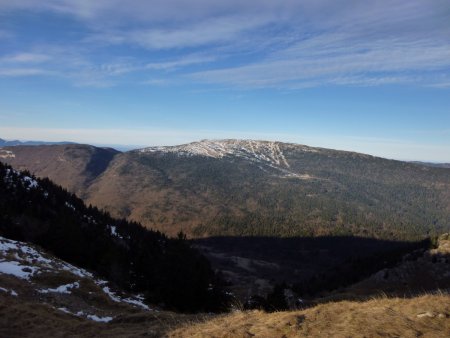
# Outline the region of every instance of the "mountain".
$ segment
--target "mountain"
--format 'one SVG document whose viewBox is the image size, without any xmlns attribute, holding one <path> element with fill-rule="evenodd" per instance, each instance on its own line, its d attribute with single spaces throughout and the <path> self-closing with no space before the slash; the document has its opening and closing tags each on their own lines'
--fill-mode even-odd
<svg viewBox="0 0 450 338">
<path fill-rule="evenodd" d="M 72 142 L 55 142 L 35 141 L 29 141 L 9 140 L 5 140 L 0 138 L 0 147 L 9 146 L 31 145 L 35 146 L 42 145 L 54 145 L 71 144 L 75 144 Z"/>
<path fill-rule="evenodd" d="M 38 245 L 52 253 L 56 257 L 94 273 L 126 291 L 143 294 L 147 302 L 158 304 L 163 308 L 189 312 L 202 311 L 218 311 L 225 302 L 225 294 L 221 291 L 219 278 L 215 274 L 206 258 L 190 245 L 182 234 L 175 238 L 169 238 L 159 232 L 151 231 L 136 223 L 115 219 L 93 207 L 88 207 L 75 195 L 54 184 L 48 179 L 38 179 L 24 171 L 20 172 L 0 162 L 0 236 L 18 241 L 24 241 Z M 9 263 L 10 268 L 18 265 Z M 31 267 L 29 271 L 36 270 Z"/>
<path fill-rule="evenodd" d="M 445 168 L 449 169 L 450 167 L 450 163 L 441 163 L 423 162 L 415 161 L 411 163 L 413 163 L 422 165 L 432 167 L 441 168 Z"/>
<path fill-rule="evenodd" d="M 40 177 L 48 177 L 64 187 L 80 195 L 86 203 L 98 206 L 115 216 L 141 222 L 145 226 L 173 235 L 182 230 L 190 236 L 199 237 L 218 235 L 253 236 L 358 235 L 367 237 L 400 238 L 423 237 L 428 234 L 445 232 L 450 226 L 450 170 L 385 159 L 357 153 L 310 147 L 302 145 L 268 141 L 230 140 L 209 141 L 205 140 L 180 146 L 147 148 L 120 153 L 113 150 L 84 145 L 72 145 L 2 148 L 3 160 L 20 169 L 26 168 Z"/>
<path fill-rule="evenodd" d="M 219 260 L 228 255 L 238 265 L 223 273 L 238 274 L 238 268 L 260 274 L 269 273 L 275 279 L 281 274 L 288 275 L 287 269 L 294 270 L 289 284 L 276 284 L 267 295 L 256 294 L 244 304 L 222 289 L 222 275 L 213 272 L 207 260 L 181 234 L 173 240 L 158 232 L 148 230 L 136 223 L 115 219 L 93 207 L 86 207 L 80 199 L 46 179 L 39 179 L 24 171 L 19 171 L 0 163 L 0 336 L 14 337 L 80 336 L 129 337 L 139 336 L 162 337 L 208 336 L 212 337 L 241 336 L 299 337 L 304 336 L 377 336 L 381 332 L 396 336 L 445 337 L 450 330 L 449 267 L 450 240 L 448 234 L 440 237 L 433 248 L 429 249 L 430 242 L 400 242 L 353 237 L 342 238 L 336 237 L 301 238 L 237 237 L 242 246 L 236 246 L 236 238 L 208 238 L 195 241 L 195 245 Z M 215 315 L 211 311 L 222 311 L 229 308 L 231 299 L 235 302 L 232 313 Z M 234 252 L 225 255 L 214 250 L 221 247 Z M 241 310 L 262 307 L 270 312 Z M 178 312 L 209 312 L 197 315 Z M 277 258 L 281 266 L 275 266 L 272 256 Z M 272 312 L 290 308 L 294 310 Z"/>
<path fill-rule="evenodd" d="M 96 179 L 108 166 L 110 162 L 119 152 L 111 148 L 101 148 L 87 145 L 69 144 L 62 144 L 58 145 L 30 146 L 22 146 L 6 147 L 0 148 L 0 160 L 11 164 L 18 170 L 30 170 L 39 177 L 47 177 L 72 192 L 82 196 L 92 181 Z"/>
</svg>

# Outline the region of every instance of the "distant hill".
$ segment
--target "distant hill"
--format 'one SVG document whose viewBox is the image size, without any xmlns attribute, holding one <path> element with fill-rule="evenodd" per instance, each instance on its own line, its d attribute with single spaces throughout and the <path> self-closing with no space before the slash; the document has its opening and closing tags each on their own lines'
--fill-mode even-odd
<svg viewBox="0 0 450 338">
<path fill-rule="evenodd" d="M 9 146 L 29 145 L 35 145 L 33 146 L 42 145 L 49 145 L 68 144 L 76 144 L 72 142 L 56 142 L 36 141 L 29 141 L 9 140 L 5 140 L 0 138 L 0 147 Z"/>
<path fill-rule="evenodd" d="M 108 167 L 110 162 L 119 152 L 111 148 L 101 148 L 87 145 L 73 144 L 58 144 L 60 145 L 24 146 L 4 147 L 0 149 L 0 161 L 12 164 L 18 170 L 29 170 L 39 177 L 47 177 L 72 192 L 82 197 L 92 182 Z"/>
<path fill-rule="evenodd" d="M 28 147 L 22 146 L 2 148 L 1 159 L 20 169 L 26 168 L 40 177 L 48 177 L 81 196 L 86 202 L 104 209 L 116 216 L 138 221 L 148 227 L 175 234 L 181 229 L 191 236 L 200 237 L 217 235 L 248 236 L 358 235 L 366 237 L 401 238 L 423 237 L 428 234 L 446 232 L 450 226 L 450 171 L 418 164 L 384 159 L 362 154 L 277 142 L 242 140 L 211 141 L 205 140 L 184 145 L 171 147 L 153 147 L 121 153 L 113 150 L 84 145 L 68 145 Z"/>
<path fill-rule="evenodd" d="M 442 168 L 446 168 L 450 169 L 450 163 L 441 163 L 423 162 L 415 161 L 411 163 L 413 163 L 422 165 L 431 167 Z"/>
</svg>

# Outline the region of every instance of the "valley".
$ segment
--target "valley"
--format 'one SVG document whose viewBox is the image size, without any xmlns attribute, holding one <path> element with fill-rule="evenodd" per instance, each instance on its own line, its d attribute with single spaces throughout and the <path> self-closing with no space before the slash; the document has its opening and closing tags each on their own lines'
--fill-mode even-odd
<svg viewBox="0 0 450 338">
<path fill-rule="evenodd" d="M 446 168 L 383 159 L 361 154 L 275 142 L 229 140 L 205 141 L 174 147 L 152 147 L 126 152 L 86 145 L 68 144 L 27 146 L 21 145 L 0 148 L 1 160 L 14 166 L 0 165 L 2 175 L 0 201 L 0 232 L 3 254 L 0 258 L 0 296 L 5 305 L 0 311 L 4 316 L 1 333 L 20 332 L 11 319 L 30 315 L 38 321 L 28 323 L 43 337 L 50 326 L 56 332 L 82 332 L 87 336 L 100 329 L 104 336 L 173 336 L 226 337 L 219 332 L 230 332 L 231 336 L 264 336 L 261 330 L 269 330 L 268 336 L 303 336 L 341 332 L 343 328 L 335 325 L 321 327 L 321 312 L 329 319 L 336 307 L 346 308 L 344 316 L 332 320 L 347 322 L 346 316 L 362 316 L 359 325 L 344 327 L 348 335 L 359 334 L 361 327 L 376 330 L 391 309 L 396 309 L 399 323 L 391 326 L 392 332 L 406 332 L 402 322 L 408 321 L 411 331 L 427 336 L 447 330 L 449 313 L 446 305 L 450 286 L 448 236 L 436 237 L 449 230 L 450 171 Z M 371 308 L 388 309 L 373 312 L 381 321 L 363 324 Z M 238 311 L 230 314 L 214 314 L 228 310 Z M 269 329 L 262 323 L 277 322 Z M 42 245 L 50 253 L 39 253 Z"/>
</svg>

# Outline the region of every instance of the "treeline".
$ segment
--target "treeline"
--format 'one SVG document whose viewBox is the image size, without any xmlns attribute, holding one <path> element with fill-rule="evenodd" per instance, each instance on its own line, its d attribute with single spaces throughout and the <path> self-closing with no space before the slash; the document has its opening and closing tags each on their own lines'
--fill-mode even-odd
<svg viewBox="0 0 450 338">
<path fill-rule="evenodd" d="M 165 308 L 184 312 L 211 311 L 215 312 L 224 310 L 227 306 L 227 297 L 222 288 L 222 283 L 212 269 L 207 259 L 190 246 L 184 235 L 180 233 L 178 238 L 169 238 L 157 231 L 147 230 L 137 223 L 114 219 L 110 215 L 91 206 L 87 206 L 77 197 L 46 179 L 36 179 L 27 172 L 17 172 L 7 165 L 0 163 L 0 235 L 8 238 L 34 243 L 51 252 L 59 258 L 92 271 L 128 291 L 144 293 L 147 301 Z"/>
</svg>

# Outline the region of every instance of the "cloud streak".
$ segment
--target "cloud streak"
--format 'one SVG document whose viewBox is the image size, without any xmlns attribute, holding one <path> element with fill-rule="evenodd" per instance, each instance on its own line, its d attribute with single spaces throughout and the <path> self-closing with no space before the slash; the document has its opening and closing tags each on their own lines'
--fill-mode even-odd
<svg viewBox="0 0 450 338">
<path fill-rule="evenodd" d="M 66 43 L 48 41 L 53 54 L 41 51 L 35 46 L 24 46 L 14 54 L 0 56 L 0 76 L 20 74 L 24 64 L 40 64 L 41 72 L 28 71 L 30 76 L 58 74 L 78 85 L 113 85 L 130 82 L 138 72 L 145 78 L 162 78 L 165 72 L 171 72 L 171 82 L 189 81 L 243 88 L 299 88 L 323 86 L 378 86 L 388 84 L 409 84 L 447 88 L 449 81 L 450 65 L 450 7 L 446 0 L 398 0 L 373 2 L 350 0 L 300 0 L 218 1 L 202 0 L 144 1 L 132 0 L 125 6 L 119 0 L 43 0 L 38 2 L 30 0 L 0 1 L 0 10 L 9 15 L 25 10 L 41 15 L 47 13 L 75 19 L 80 31 L 79 37 Z"/>
</svg>

